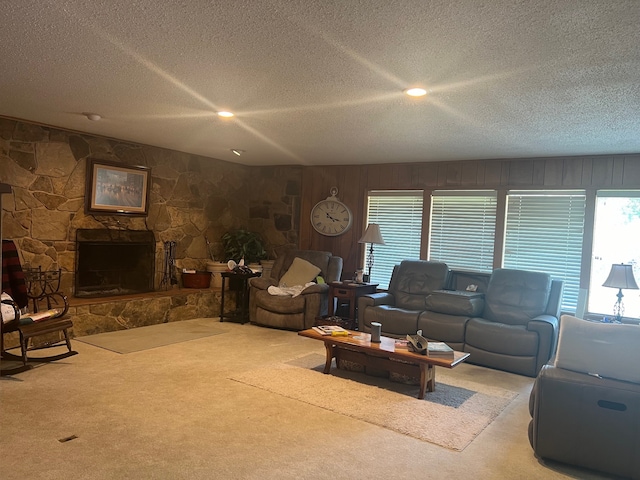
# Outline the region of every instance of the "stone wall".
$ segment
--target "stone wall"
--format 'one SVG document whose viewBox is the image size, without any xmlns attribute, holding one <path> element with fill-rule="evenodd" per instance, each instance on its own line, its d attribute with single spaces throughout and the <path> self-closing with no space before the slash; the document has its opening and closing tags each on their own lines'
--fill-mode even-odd
<svg viewBox="0 0 640 480">
<path fill-rule="evenodd" d="M 73 293 L 75 258 L 75 233 L 78 228 L 148 230 L 153 231 L 156 239 L 156 288 L 162 279 L 164 259 L 164 241 L 176 241 L 177 267 L 204 269 L 206 261 L 213 255 L 216 260 L 224 260 L 220 239 L 227 231 L 243 228 L 260 233 L 264 237 L 269 253 L 279 246 L 298 243 L 301 167 L 249 167 L 200 156 L 32 124 L 0 117 L 0 182 L 13 186 L 13 194 L 3 196 L 3 238 L 15 240 L 25 266 L 62 269 L 62 291 Z M 135 217 L 116 215 L 90 215 L 85 213 L 86 161 L 91 158 L 151 168 L 151 185 L 148 217 Z"/>
</svg>

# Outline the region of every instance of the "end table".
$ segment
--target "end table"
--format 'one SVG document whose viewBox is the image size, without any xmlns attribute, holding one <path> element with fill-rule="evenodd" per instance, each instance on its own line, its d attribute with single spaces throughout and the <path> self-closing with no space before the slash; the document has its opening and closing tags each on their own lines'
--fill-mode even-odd
<svg viewBox="0 0 640 480">
<path fill-rule="evenodd" d="M 357 326 L 357 300 L 359 296 L 375 293 L 379 284 L 348 282 L 329 282 L 328 316 L 333 316 L 336 308 L 336 302 L 349 302 L 349 315 L 348 320 L 353 331 Z"/>
<path fill-rule="evenodd" d="M 249 290 L 248 279 L 260 276 L 260 272 L 246 273 L 237 273 L 229 271 L 221 273 L 222 281 L 222 289 L 220 311 L 220 322 L 224 322 L 226 319 L 230 321 L 237 321 L 243 324 L 249 321 Z M 236 306 L 235 311 L 225 313 L 224 307 L 225 299 L 225 283 L 228 278 L 230 281 L 230 287 L 233 279 L 236 283 Z"/>
</svg>

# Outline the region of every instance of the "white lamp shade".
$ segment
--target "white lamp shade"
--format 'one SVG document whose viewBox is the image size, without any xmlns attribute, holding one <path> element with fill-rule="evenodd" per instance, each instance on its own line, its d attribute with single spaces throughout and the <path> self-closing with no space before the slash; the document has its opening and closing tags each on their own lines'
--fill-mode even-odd
<svg viewBox="0 0 640 480">
<path fill-rule="evenodd" d="M 633 266 L 630 264 L 613 264 L 608 277 L 602 286 L 623 289 L 639 289 L 633 273 Z"/>
<path fill-rule="evenodd" d="M 386 245 L 381 235 L 379 225 L 374 223 L 368 225 L 366 230 L 364 234 L 360 239 L 358 243 L 368 243 L 373 244 Z"/>
</svg>

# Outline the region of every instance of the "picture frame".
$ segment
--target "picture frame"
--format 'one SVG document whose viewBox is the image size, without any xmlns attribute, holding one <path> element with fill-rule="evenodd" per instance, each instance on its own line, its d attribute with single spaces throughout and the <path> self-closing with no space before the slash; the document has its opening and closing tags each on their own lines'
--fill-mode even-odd
<svg viewBox="0 0 640 480">
<path fill-rule="evenodd" d="M 88 159 L 87 165 L 85 213 L 90 214 L 144 216 L 148 216 L 151 168 L 141 166 L 131 166 L 109 161 L 94 159 Z"/>
</svg>

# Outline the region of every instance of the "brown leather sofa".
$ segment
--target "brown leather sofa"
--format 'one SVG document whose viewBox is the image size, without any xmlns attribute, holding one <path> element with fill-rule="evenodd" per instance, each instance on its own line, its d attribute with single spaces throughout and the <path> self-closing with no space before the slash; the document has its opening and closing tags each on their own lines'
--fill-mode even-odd
<svg viewBox="0 0 640 480">
<path fill-rule="evenodd" d="M 360 297 L 358 305 L 359 330 L 370 332 L 372 320 L 381 323 L 383 334 L 398 337 L 421 330 L 424 336 L 432 340 L 445 342 L 455 349 L 471 353 L 468 362 L 534 377 L 553 354 L 556 345 L 562 282 L 551 278 L 545 273 L 506 269 L 494 269 L 486 284 L 478 281 L 487 291 L 473 292 L 446 290 L 444 286 L 461 288 L 459 279 L 442 263 L 420 261 L 412 263 L 413 269 L 422 268 L 429 277 L 428 283 L 402 264 L 394 268 L 388 292 Z M 411 303 L 403 299 L 411 294 Z"/>
<path fill-rule="evenodd" d="M 286 252 L 279 256 L 274 263 L 270 278 L 256 277 L 250 279 L 249 315 L 251 323 L 259 325 L 292 330 L 301 330 L 311 328 L 314 324 L 317 316 L 327 315 L 328 309 L 328 295 L 329 287 L 327 283 L 339 281 L 342 273 L 343 258 L 331 255 L 331 252 L 293 249 Z M 326 283 L 313 285 L 304 289 L 300 295 L 295 297 L 271 295 L 268 291 L 269 286 L 278 286 L 280 280 L 288 270 L 296 257 L 303 259 L 317 266 L 320 270 L 320 274 Z"/>
<path fill-rule="evenodd" d="M 554 362 L 544 366 L 536 379 L 531 393 L 529 406 L 532 419 L 529 426 L 529 441 L 538 457 L 587 468 L 627 478 L 640 479 L 640 374 L 639 363 L 640 326 L 603 324 L 562 316 L 558 349 Z"/>
</svg>

